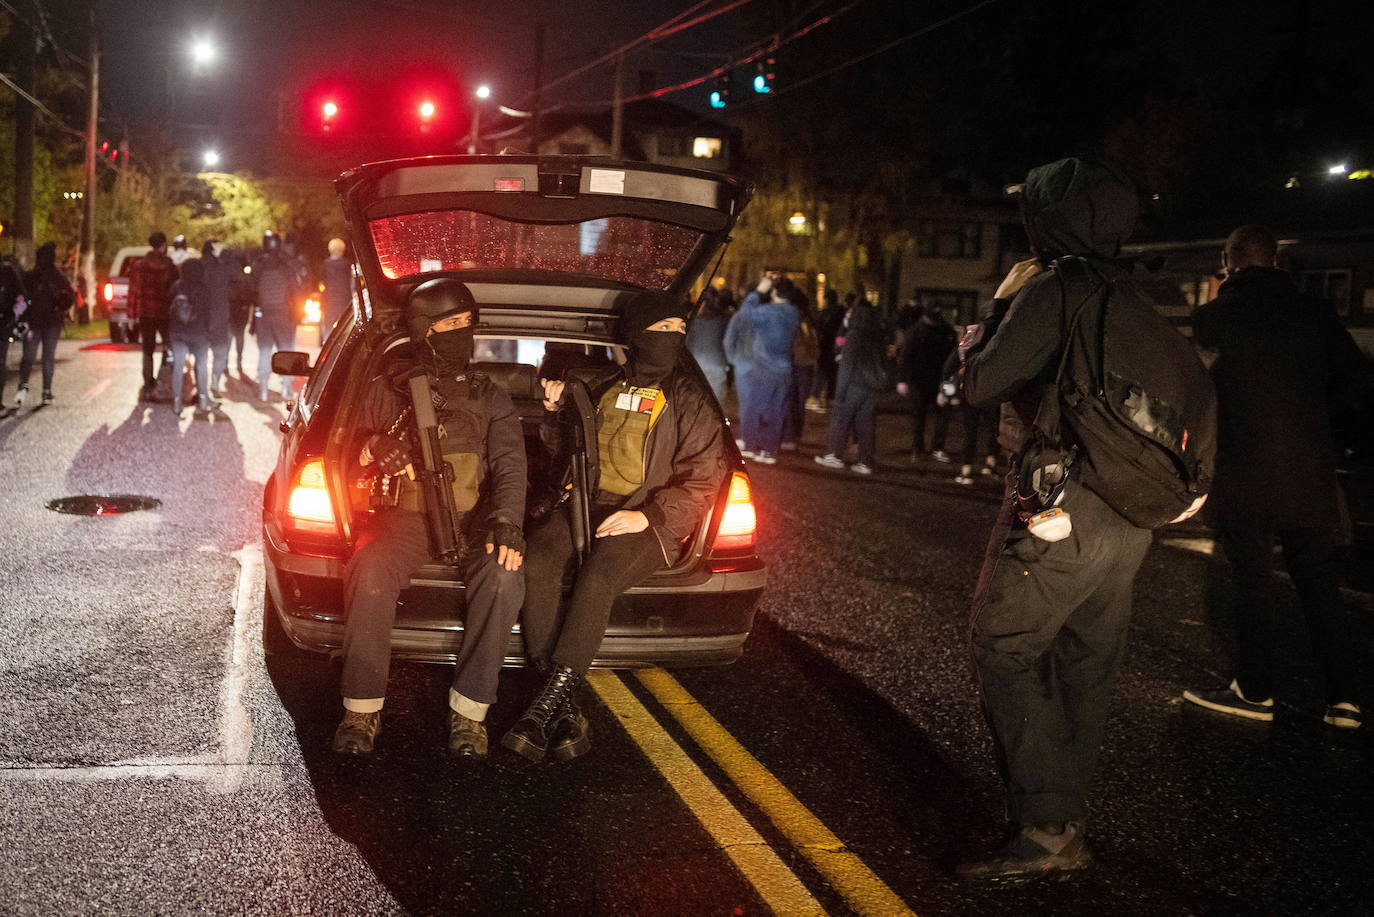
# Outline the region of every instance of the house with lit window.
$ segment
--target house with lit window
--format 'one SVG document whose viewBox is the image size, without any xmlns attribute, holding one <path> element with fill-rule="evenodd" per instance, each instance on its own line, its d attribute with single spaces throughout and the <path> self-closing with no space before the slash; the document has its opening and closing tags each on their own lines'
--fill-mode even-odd
<svg viewBox="0 0 1374 917">
<path fill-rule="evenodd" d="M 623 110 L 622 158 L 665 165 L 727 172 L 731 167 L 735 138 L 732 128 L 689 109 L 662 100 L 646 99 L 625 103 Z M 612 111 L 605 107 L 583 109 L 572 107 L 547 112 L 541 117 L 538 154 L 587 155 L 609 156 L 611 152 L 613 121 Z M 520 123 L 505 131 L 487 135 L 487 140 L 500 143 L 502 138 L 518 148 L 527 137 L 528 123 Z"/>
</svg>

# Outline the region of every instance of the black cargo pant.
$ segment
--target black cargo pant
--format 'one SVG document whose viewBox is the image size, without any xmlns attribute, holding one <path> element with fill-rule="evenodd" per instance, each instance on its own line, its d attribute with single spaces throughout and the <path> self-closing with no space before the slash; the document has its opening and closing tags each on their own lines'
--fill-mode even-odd
<svg viewBox="0 0 1374 917">
<path fill-rule="evenodd" d="M 1242 528 L 1223 525 L 1217 532 L 1235 577 L 1237 653 L 1237 681 L 1246 699 L 1261 700 L 1273 697 L 1272 664 L 1276 638 L 1275 578 L 1272 547 L 1276 539 L 1281 546 L 1285 565 L 1297 590 L 1313 648 L 1324 673 L 1327 704 L 1355 701 L 1356 656 L 1339 588 L 1339 571 L 1335 556 L 1334 532 L 1317 529 L 1292 529 L 1272 530 L 1261 527 Z"/>
<path fill-rule="evenodd" d="M 577 573 L 565 613 L 561 612 L 564 578 L 575 556 L 569 508 L 565 503 L 543 520 L 530 534 L 526 563 L 528 587 L 520 619 L 528 656 L 537 661 L 548 661 L 583 674 L 591 666 L 605 634 L 614 598 L 667 565 L 659 541 L 651 528 L 638 533 L 594 538 L 586 559 Z M 592 530 L 618 507 L 592 504 Z"/>
<path fill-rule="evenodd" d="M 412 572 L 432 559 L 424 514 L 400 509 L 380 511 L 374 525 L 361 536 L 359 546 L 345 568 L 345 597 L 346 617 L 341 692 L 345 698 L 375 699 L 384 697 L 389 670 L 391 638 L 399 592 L 409 584 Z M 453 681 L 453 690 L 476 703 L 491 704 L 497 700 L 497 684 L 508 641 L 524 597 L 524 571 L 505 571 L 477 538 L 463 559 L 462 573 L 466 587 L 464 633 Z"/>
<path fill-rule="evenodd" d="M 1125 648 L 1134 577 L 1151 543 L 1151 532 L 1132 525 L 1084 487 L 1072 486 L 1061 506 L 1070 512 L 1073 528 L 1068 538 L 1054 543 L 1035 538 L 1016 518 L 1010 493 L 993 534 L 974 599 L 971 626 L 973 660 L 1008 796 L 1008 816 L 1017 825 L 1041 825 L 1086 819 L 1086 796 L 1100 746 L 1114 678 Z"/>
<path fill-rule="evenodd" d="M 156 386 L 158 377 L 169 362 L 169 319 L 165 317 L 159 318 L 150 316 L 139 318 L 139 332 L 142 349 L 144 388 L 150 391 Z M 162 358 L 154 374 L 154 355 L 160 338 L 163 347 Z M 179 393 L 179 380 L 174 380 L 172 390 Z"/>
</svg>

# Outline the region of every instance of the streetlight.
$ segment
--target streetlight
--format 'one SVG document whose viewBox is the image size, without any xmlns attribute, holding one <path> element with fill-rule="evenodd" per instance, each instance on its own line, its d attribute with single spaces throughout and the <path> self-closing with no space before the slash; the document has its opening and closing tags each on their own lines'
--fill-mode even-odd
<svg viewBox="0 0 1374 917">
<path fill-rule="evenodd" d="M 1350 170 L 1346 163 L 1334 164 L 1328 168 L 1328 174 L 1333 176 L 1344 175 Z"/>
<path fill-rule="evenodd" d="M 477 86 L 474 94 L 479 102 L 474 102 L 472 106 L 472 124 L 468 147 L 468 154 L 477 154 L 480 132 L 480 119 L 481 109 L 480 100 L 487 100 L 491 94 L 491 88 L 485 84 Z"/>
<path fill-rule="evenodd" d="M 194 40 L 190 48 L 191 61 L 198 67 L 206 67 L 213 63 L 217 56 L 217 50 L 210 38 L 202 37 Z"/>
<path fill-rule="evenodd" d="M 202 159 L 204 166 L 208 169 L 212 169 L 219 165 L 221 160 L 220 153 L 216 150 L 212 149 L 208 149 L 203 152 Z"/>
</svg>

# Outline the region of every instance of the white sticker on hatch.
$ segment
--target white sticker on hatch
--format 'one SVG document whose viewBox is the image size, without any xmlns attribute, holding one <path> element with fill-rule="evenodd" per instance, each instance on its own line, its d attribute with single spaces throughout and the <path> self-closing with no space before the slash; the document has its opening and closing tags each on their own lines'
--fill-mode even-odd
<svg viewBox="0 0 1374 917">
<path fill-rule="evenodd" d="M 432 259 L 422 258 L 420 261 L 420 272 L 423 273 L 442 271 L 443 267 L 443 262 L 439 259 Z"/>
<path fill-rule="evenodd" d="M 625 171 L 621 170 L 591 169 L 589 176 L 589 193 L 625 194 Z"/>
</svg>

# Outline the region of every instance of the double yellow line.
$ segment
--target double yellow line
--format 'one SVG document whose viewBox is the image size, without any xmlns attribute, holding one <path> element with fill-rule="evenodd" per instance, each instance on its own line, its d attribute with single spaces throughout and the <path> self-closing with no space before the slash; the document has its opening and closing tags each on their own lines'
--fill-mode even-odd
<svg viewBox="0 0 1374 917">
<path fill-rule="evenodd" d="M 751 800 L 857 913 L 869 917 L 914 914 L 903 901 L 854 854 L 665 670 L 637 670 L 636 677 L 728 777 Z M 741 814 L 680 747 L 614 673 L 596 671 L 589 680 L 601 699 L 774 913 L 786 917 L 826 914 L 822 906 Z"/>
</svg>

